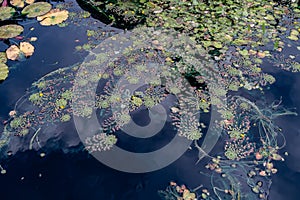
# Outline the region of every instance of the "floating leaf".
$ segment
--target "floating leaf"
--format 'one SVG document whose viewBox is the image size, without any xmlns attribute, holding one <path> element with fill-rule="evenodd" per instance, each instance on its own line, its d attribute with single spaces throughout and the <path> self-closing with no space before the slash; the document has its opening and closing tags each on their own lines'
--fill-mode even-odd
<svg viewBox="0 0 300 200">
<path fill-rule="evenodd" d="M 32 4 L 36 1 L 34 0 L 26 0 L 24 1 L 28 4 Z"/>
<path fill-rule="evenodd" d="M 0 19 L 1 21 L 6 20 L 12 17 L 15 12 L 15 9 L 11 7 L 0 7 Z"/>
<path fill-rule="evenodd" d="M 16 7 L 22 8 L 26 5 L 25 4 L 24 0 L 10 0 L 10 4 Z"/>
<path fill-rule="evenodd" d="M 26 57 L 31 56 L 34 52 L 34 46 L 27 42 L 21 42 L 20 45 L 20 49 L 24 54 Z"/>
<path fill-rule="evenodd" d="M 11 60 L 17 60 L 18 56 L 19 58 L 20 51 L 19 47 L 15 45 L 13 45 L 9 47 L 6 51 L 7 58 Z"/>
<path fill-rule="evenodd" d="M 295 35 L 291 35 L 287 37 L 287 38 L 291 40 L 296 41 L 298 40 L 298 37 Z"/>
<path fill-rule="evenodd" d="M 6 51 L 7 58 L 11 60 L 21 60 L 25 59 L 25 57 L 31 56 L 34 52 L 34 46 L 27 42 L 21 42 L 19 47 L 15 45 L 10 46 Z"/>
<path fill-rule="evenodd" d="M 61 23 L 67 19 L 68 17 L 68 11 L 64 10 L 54 9 L 48 13 L 42 16 L 38 17 L 37 18 L 38 21 L 40 21 L 40 24 L 46 26 L 55 25 Z"/>
<path fill-rule="evenodd" d="M 22 26 L 18 25 L 5 25 L 0 27 L 0 38 L 2 39 L 6 39 L 15 37 L 21 34 L 23 31 L 24 30 Z"/>
<path fill-rule="evenodd" d="M 9 72 L 8 67 L 6 64 L 2 63 L 0 63 L 0 81 L 5 80 L 7 77 Z"/>
<path fill-rule="evenodd" d="M 7 61 L 6 53 L 4 52 L 0 52 L 0 63 L 6 63 Z"/>
<path fill-rule="evenodd" d="M 28 18 L 32 18 L 37 17 L 43 15 L 47 13 L 51 10 L 52 7 L 51 4 L 50 4 L 46 2 L 38 2 L 27 6 L 22 10 L 22 14 L 27 15 Z"/>
<path fill-rule="evenodd" d="M 185 189 L 183 193 L 183 199 L 186 200 L 192 200 L 196 199 L 196 197 L 195 193 L 191 193 L 189 190 Z"/>
</svg>

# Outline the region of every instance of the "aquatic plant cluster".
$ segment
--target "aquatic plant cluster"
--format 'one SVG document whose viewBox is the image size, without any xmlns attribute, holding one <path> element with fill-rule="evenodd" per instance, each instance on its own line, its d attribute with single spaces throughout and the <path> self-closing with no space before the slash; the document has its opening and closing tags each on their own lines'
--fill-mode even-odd
<svg viewBox="0 0 300 200">
<path fill-rule="evenodd" d="M 268 60 L 276 66 L 289 71 L 298 72 L 300 64 L 296 61 L 297 55 L 284 55 L 282 52 L 285 47 L 291 47 L 291 43 L 298 40 L 299 34 L 299 10 L 297 2 L 284 3 L 263 0 L 255 1 L 187 1 L 174 0 L 162 1 L 99 1 L 90 0 L 82 3 L 98 11 L 101 16 L 106 16 L 108 21 L 115 26 L 129 28 L 141 26 L 170 28 L 189 35 L 191 39 L 197 42 L 199 49 L 205 49 L 206 54 L 210 56 L 218 65 L 216 71 L 220 72 L 223 78 L 222 82 L 226 90 L 219 89 L 210 91 L 220 94 L 228 91 L 237 91 L 242 88 L 249 90 L 263 90 L 266 85 L 273 84 L 276 80 L 271 74 L 265 73 L 262 64 L 264 60 Z M 218 175 L 211 175 L 212 191 L 200 193 L 196 198 L 205 199 L 267 199 L 271 181 L 269 177 L 278 171 L 275 167 L 276 162 L 285 160 L 278 152 L 285 144 L 279 145 L 277 141 L 278 136 L 283 136 L 280 129 L 272 122 L 278 116 L 295 113 L 281 108 L 278 103 L 274 103 L 270 106 L 258 106 L 249 100 L 241 97 L 234 97 L 229 100 L 230 108 L 225 110 L 219 109 L 220 114 L 226 119 L 219 122 L 224 128 L 224 154 L 214 157 L 207 155 L 213 160 L 206 167 Z M 207 94 L 205 89 L 200 87 L 195 91 L 201 98 L 196 104 L 205 112 L 209 112 L 210 104 L 217 104 L 218 98 Z M 184 199 L 177 190 L 169 186 L 161 198 L 166 199 Z M 174 106 L 172 115 L 176 125 L 177 118 L 176 113 L 180 111 Z M 199 84 L 204 82 L 199 74 L 193 74 Z M 188 126 L 184 131 L 185 134 L 194 129 Z M 205 153 L 196 143 L 196 146 L 201 154 Z M 176 94 L 176 88 L 180 88 L 179 84 L 173 90 Z M 199 136 L 192 139 L 199 139 Z"/>
<path fill-rule="evenodd" d="M 62 68 L 48 74 L 32 84 L 32 87 L 28 89 L 27 93 L 19 99 L 15 106 L 14 110 L 9 113 L 10 118 L 4 123 L 6 123 L 5 127 L 6 133 L 10 133 L 10 137 L 7 137 L 7 134 L 3 134 L 0 139 L 1 143 L 0 147 L 4 147 L 9 144 L 10 139 L 14 136 L 31 137 L 38 130 L 42 127 L 46 127 L 57 122 L 66 122 L 71 120 L 72 110 L 70 106 L 70 102 L 72 98 L 72 91 L 70 88 L 78 65 L 67 68 Z"/>
<path fill-rule="evenodd" d="M 214 156 L 210 155 L 203 151 L 195 140 L 195 146 L 199 151 L 199 157 L 203 154 L 212 160 L 205 166 L 212 173 L 199 172 L 210 178 L 211 186 L 204 187 L 203 185 L 195 190 L 190 190 L 195 193 L 198 199 L 268 199 L 269 191 L 272 181 L 271 176 L 277 172 L 276 166 L 277 162 L 285 161 L 279 152 L 285 145 L 285 140 L 281 129 L 274 124 L 274 120 L 278 117 L 286 115 L 296 115 L 296 113 L 281 106 L 281 101 L 275 102 L 268 106 L 264 105 L 259 106 L 244 97 L 236 96 L 231 97 L 227 112 L 232 112 L 231 119 L 225 119 L 219 124 L 224 126 L 222 137 L 224 141 L 224 152 Z M 165 190 L 158 193 L 163 194 L 162 199 L 175 199 L 174 190 L 170 190 L 170 186 Z M 201 192 L 196 190 L 201 188 Z"/>
<path fill-rule="evenodd" d="M 257 89 L 268 84 L 272 84 L 275 80 L 273 76 L 263 72 L 261 66 L 263 57 L 273 59 L 271 54 L 280 54 L 285 45 L 290 45 L 286 38 L 291 41 L 298 40 L 299 18 L 300 11 L 297 4 L 293 3 L 288 6 L 276 2 L 263 0 L 255 1 L 206 1 L 202 2 L 194 1 L 180 1 L 176 0 L 160 1 L 97 1 L 91 0 L 82 2 L 82 4 L 92 7 L 118 27 L 134 27 L 144 25 L 151 27 L 161 27 L 174 29 L 189 35 L 217 61 L 222 74 L 227 77 L 226 87 L 230 90 L 236 91 L 240 88 L 253 89 Z M 288 67 L 281 67 L 292 71 L 299 71 L 299 65 L 294 56 Z M 135 20 L 131 20 L 126 24 L 122 20 L 133 13 Z M 283 62 L 277 62 L 277 65 L 287 65 Z"/>
<path fill-rule="evenodd" d="M 68 17 L 68 10 L 53 9 L 51 4 L 47 2 L 35 2 L 35 0 L 4 0 L 1 1 L 0 14 L 0 40 L 3 40 L 5 44 L 9 46 L 5 51 L 6 52 L 1 52 L 0 77 L 0 81 L 5 80 L 8 76 L 9 71 L 9 67 L 6 65 L 7 59 L 15 61 L 23 61 L 27 58 L 33 55 L 35 48 L 31 43 L 37 40 L 37 37 L 26 38 L 29 33 L 22 35 L 24 28 L 21 24 L 22 21 L 28 20 L 36 18 L 39 23 L 44 26 L 56 25 L 61 23 L 65 21 Z M 35 29 L 31 28 L 29 32 L 31 32 Z"/>
</svg>

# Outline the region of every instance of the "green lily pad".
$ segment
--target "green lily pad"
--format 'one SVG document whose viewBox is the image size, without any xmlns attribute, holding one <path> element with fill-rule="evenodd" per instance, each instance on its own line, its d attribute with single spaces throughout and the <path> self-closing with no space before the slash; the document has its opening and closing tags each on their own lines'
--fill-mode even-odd
<svg viewBox="0 0 300 200">
<path fill-rule="evenodd" d="M 213 44 L 214 47 L 217 48 L 222 48 L 223 46 L 221 42 L 214 41 Z"/>
<path fill-rule="evenodd" d="M 15 37 L 19 35 L 23 32 L 24 28 L 22 26 L 18 25 L 10 24 L 12 25 L 5 25 L 0 27 L 0 38 L 2 39 L 6 39 Z"/>
<path fill-rule="evenodd" d="M 287 38 L 291 40 L 296 41 L 298 40 L 298 37 L 295 35 L 291 35 L 287 37 Z"/>
<path fill-rule="evenodd" d="M 7 60 L 6 53 L 4 52 L 0 52 L 0 63 L 4 63 L 3 64 L 7 62 Z"/>
<path fill-rule="evenodd" d="M 0 21 L 6 20 L 12 17 L 15 12 L 15 9 L 11 7 L 0 7 Z"/>
<path fill-rule="evenodd" d="M 9 69 L 8 71 L 8 66 L 6 64 L 0 63 L 0 81 L 4 80 L 8 77 Z"/>
<path fill-rule="evenodd" d="M 293 29 L 292 28 L 290 35 L 293 35 L 298 36 L 299 34 L 299 32 L 297 30 Z"/>
<path fill-rule="evenodd" d="M 51 4 L 50 4 L 46 2 L 38 2 L 27 6 L 22 10 L 22 14 L 27 15 L 28 18 L 32 18 L 37 17 L 43 15 L 47 13 L 51 10 L 52 7 Z"/>
</svg>

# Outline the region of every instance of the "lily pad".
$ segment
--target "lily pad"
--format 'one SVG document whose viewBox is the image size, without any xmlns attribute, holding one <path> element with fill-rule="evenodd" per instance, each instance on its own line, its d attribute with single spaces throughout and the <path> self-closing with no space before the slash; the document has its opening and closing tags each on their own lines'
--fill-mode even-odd
<svg viewBox="0 0 300 200">
<path fill-rule="evenodd" d="M 19 58 L 20 51 L 19 47 L 15 45 L 13 45 L 9 47 L 6 51 L 7 58 L 11 60 L 17 60 L 18 56 Z"/>
<path fill-rule="evenodd" d="M 6 53 L 4 52 L 0 52 L 0 63 L 6 63 L 7 61 Z"/>
<path fill-rule="evenodd" d="M 68 17 L 68 11 L 66 10 L 54 9 L 52 10 L 46 14 L 42 16 L 38 17 L 37 18 L 38 21 L 40 21 L 40 24 L 46 26 L 55 25 L 61 23 L 67 19 Z"/>
<path fill-rule="evenodd" d="M 28 4 L 32 4 L 36 1 L 34 0 L 26 0 L 24 1 Z"/>
<path fill-rule="evenodd" d="M 22 60 L 26 58 L 24 57 L 28 57 L 31 56 L 34 52 L 34 46 L 27 42 L 21 42 L 19 47 L 15 45 L 10 46 L 6 51 L 7 58 L 11 60 Z"/>
<path fill-rule="evenodd" d="M 37 17 L 43 15 L 47 13 L 51 10 L 52 7 L 51 4 L 50 4 L 46 2 L 38 2 L 27 6 L 22 10 L 22 14 L 27 15 L 28 18 L 32 18 Z"/>
<path fill-rule="evenodd" d="M 0 21 L 6 20 L 12 17 L 15 12 L 15 9 L 11 7 L 0 7 Z"/>
<path fill-rule="evenodd" d="M 31 56 L 34 52 L 34 46 L 27 42 L 21 42 L 20 45 L 20 51 L 22 51 L 26 57 Z"/>
<path fill-rule="evenodd" d="M 0 63 L 0 81 L 4 80 L 8 77 L 9 69 L 8 71 L 8 66 L 6 64 Z"/>
<path fill-rule="evenodd" d="M 23 27 L 19 25 L 15 25 L 11 24 L 12 25 L 5 25 L 0 27 L 0 38 L 2 39 L 6 39 L 15 37 L 19 35 L 23 32 L 24 28 Z"/>
<path fill-rule="evenodd" d="M 291 40 L 296 41 L 298 40 L 298 37 L 295 35 L 291 35 L 287 37 L 287 38 Z"/>
<path fill-rule="evenodd" d="M 10 0 L 10 4 L 14 6 L 19 8 L 23 8 L 25 5 L 25 1 L 23 0 Z"/>
</svg>

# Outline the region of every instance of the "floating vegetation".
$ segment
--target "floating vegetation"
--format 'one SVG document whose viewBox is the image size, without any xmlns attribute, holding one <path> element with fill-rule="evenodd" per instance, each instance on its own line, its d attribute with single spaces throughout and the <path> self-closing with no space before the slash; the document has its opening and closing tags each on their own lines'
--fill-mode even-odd
<svg viewBox="0 0 300 200">
<path fill-rule="evenodd" d="M 27 42 L 21 42 L 19 47 L 15 45 L 10 46 L 6 51 L 7 58 L 11 60 L 17 60 L 21 61 L 24 60 L 24 57 L 28 57 L 32 55 L 34 52 L 34 46 Z"/>
<path fill-rule="evenodd" d="M 162 190 L 158 191 L 159 196 L 163 199 L 170 200 L 193 200 L 197 199 L 197 197 L 196 193 L 193 192 L 184 185 L 179 186 L 176 182 L 171 181 L 169 186 L 164 191 Z M 202 196 L 204 196 L 203 194 Z"/>
<path fill-rule="evenodd" d="M 30 18 L 34 18 L 45 14 L 49 12 L 50 11 L 52 7 L 51 4 L 50 4 L 46 2 L 36 2 L 38 3 L 34 3 L 27 6 L 22 10 L 22 14 L 26 15 L 26 17 Z"/>
<path fill-rule="evenodd" d="M 21 36 L 24 30 L 23 26 L 16 24 L 10 24 L 13 23 L 24 21 L 25 19 L 38 17 L 41 25 L 45 25 L 47 26 L 54 25 L 64 22 L 68 17 L 68 11 L 64 10 L 52 9 L 52 5 L 47 2 L 34 2 L 34 0 L 11 0 L 9 5 L 5 0 L 0 8 L 0 20 L 4 22 L 5 25 L 0 26 L 0 39 L 4 41 L 4 44 L 9 46 L 6 50 L 6 55 L 8 59 L 16 61 L 23 61 L 27 58 L 33 55 L 34 50 L 34 46 L 28 42 L 33 42 L 37 40 L 37 37 L 26 38 L 33 29 L 30 29 L 30 32 L 25 34 L 25 36 Z M 19 40 L 22 40 L 18 46 Z"/>
<path fill-rule="evenodd" d="M 15 13 L 15 9 L 11 7 L 0 7 L 0 21 L 6 20 L 11 18 L 14 14 Z"/>
<path fill-rule="evenodd" d="M 10 4 L 13 6 L 20 8 L 23 8 L 26 4 L 30 4 L 34 3 L 35 0 L 10 0 Z"/>
<path fill-rule="evenodd" d="M 87 138 L 85 142 L 86 146 L 85 147 L 89 152 L 104 151 L 110 150 L 113 146 L 114 145 L 116 144 L 117 140 L 116 136 L 114 135 L 108 135 L 104 133 L 99 133 L 101 134 L 97 134 L 92 137 Z"/>
<path fill-rule="evenodd" d="M 78 65 L 74 65 L 64 69 L 59 69 L 45 76 L 36 82 L 32 84 L 32 86 L 24 96 L 18 100 L 13 111 L 9 113 L 10 118 L 9 123 L 6 124 L 5 129 L 5 134 L 2 135 L 0 141 L 5 141 L 0 147 L 10 149 L 14 153 L 20 149 L 15 149 L 9 142 L 13 137 L 15 142 L 19 137 L 22 142 L 22 138 L 29 138 L 26 142 L 31 142 L 22 145 L 25 151 L 30 147 L 33 149 L 39 149 L 45 141 L 39 138 L 51 138 L 55 136 L 51 133 L 47 133 L 47 127 L 51 124 L 54 126 L 62 122 L 67 122 L 72 119 L 72 115 L 70 105 L 70 96 L 72 96 L 71 90 L 65 90 L 72 86 L 72 81 Z"/>
<path fill-rule="evenodd" d="M 8 76 L 9 70 L 8 71 L 8 66 L 6 64 L 2 63 L 0 63 L 0 81 L 1 81 L 5 80 Z"/>
<path fill-rule="evenodd" d="M 205 167 L 213 172 L 209 173 L 200 172 L 211 179 L 211 190 L 205 189 L 205 193 L 198 194 L 199 199 L 209 199 L 213 200 L 218 199 L 268 199 L 271 182 L 271 176 L 277 172 L 276 166 L 276 162 L 285 160 L 278 152 L 285 146 L 285 139 L 281 129 L 274 124 L 274 120 L 278 117 L 286 115 L 297 115 L 296 113 L 281 106 L 281 101 L 276 101 L 268 106 L 262 105 L 259 106 L 244 97 L 239 96 L 235 96 L 230 99 L 230 105 L 228 106 L 233 114 L 231 118 L 221 121 L 219 125 L 224 126 L 223 144 L 224 146 L 224 154 L 216 156 L 212 156 L 208 154 L 195 142 L 195 146 L 199 151 L 199 159 L 204 155 L 208 157 L 212 160 Z M 167 189 L 163 194 L 169 194 L 171 189 Z M 171 199 L 164 195 L 161 199 Z M 277 143 L 280 136 L 282 144 Z"/>
<path fill-rule="evenodd" d="M 0 38 L 2 39 L 6 39 L 15 37 L 21 34 L 24 30 L 24 28 L 23 27 L 19 25 L 12 24 L 10 25 L 6 25 L 0 26 Z"/>
<path fill-rule="evenodd" d="M 54 9 L 53 8 L 50 12 L 44 15 L 37 17 L 37 20 L 41 22 L 39 23 L 44 26 L 56 25 L 61 23 L 65 21 L 68 17 L 68 11 L 64 10 Z"/>
</svg>

